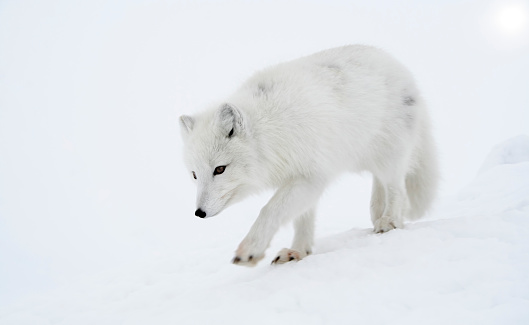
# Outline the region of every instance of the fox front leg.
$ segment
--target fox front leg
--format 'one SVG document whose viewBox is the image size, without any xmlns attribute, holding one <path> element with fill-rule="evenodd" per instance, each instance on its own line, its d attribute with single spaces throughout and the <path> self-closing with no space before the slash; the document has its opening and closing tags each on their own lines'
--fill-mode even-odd
<svg viewBox="0 0 529 325">
<path fill-rule="evenodd" d="M 264 257 L 265 251 L 268 247 L 273 237 L 280 227 L 297 216 L 306 212 L 313 207 L 324 189 L 324 184 L 315 180 L 300 179 L 290 182 L 280 187 L 271 199 L 262 209 L 257 219 L 244 239 L 240 244 L 236 251 L 235 256 L 232 262 L 237 265 L 254 266 Z"/>
</svg>

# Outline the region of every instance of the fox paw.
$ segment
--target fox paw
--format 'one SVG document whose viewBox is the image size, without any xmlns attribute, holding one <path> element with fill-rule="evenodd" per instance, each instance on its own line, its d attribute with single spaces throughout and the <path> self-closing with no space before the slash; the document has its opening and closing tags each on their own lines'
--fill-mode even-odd
<svg viewBox="0 0 529 325">
<path fill-rule="evenodd" d="M 247 256 L 241 255 L 242 256 L 237 255 L 233 258 L 232 263 L 236 265 L 253 267 L 256 266 L 258 262 L 264 258 L 264 255 L 257 256 L 251 255 L 245 255 Z"/>
<path fill-rule="evenodd" d="M 377 233 L 383 233 L 398 228 L 403 228 L 403 223 L 400 221 L 395 219 L 395 218 L 387 216 L 383 216 L 375 221 L 374 224 L 374 232 Z"/>
<path fill-rule="evenodd" d="M 285 248 L 281 250 L 280 250 L 277 255 L 274 259 L 271 264 L 283 264 L 292 261 L 298 261 L 302 259 L 307 256 L 311 252 L 300 252 L 296 250 Z"/>
<path fill-rule="evenodd" d="M 248 240 L 244 240 L 239 246 L 232 261 L 232 263 L 236 265 L 247 266 L 251 267 L 256 266 L 258 262 L 264 258 L 264 249 L 257 249 L 255 246 L 248 243 Z"/>
</svg>

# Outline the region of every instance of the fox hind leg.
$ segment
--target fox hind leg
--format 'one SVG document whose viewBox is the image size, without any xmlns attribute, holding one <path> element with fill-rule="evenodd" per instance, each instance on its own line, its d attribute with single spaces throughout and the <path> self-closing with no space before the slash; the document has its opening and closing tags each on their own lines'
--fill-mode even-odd
<svg viewBox="0 0 529 325">
<path fill-rule="evenodd" d="M 405 183 L 405 176 L 398 174 L 388 180 L 380 182 L 379 178 L 378 184 L 374 184 L 374 198 L 372 198 L 372 219 L 374 226 L 374 231 L 377 233 L 382 233 L 397 228 L 403 228 L 403 223 L 404 215 L 408 209 L 409 203 Z M 382 204 L 378 201 L 381 188 L 383 188 L 385 202 L 382 215 L 380 213 L 382 210 Z M 373 200 L 375 203 L 373 206 Z"/>
<path fill-rule="evenodd" d="M 371 198 L 370 207 L 371 219 L 374 226 L 376 222 L 380 217 L 381 218 L 384 212 L 386 204 L 386 195 L 384 187 L 380 180 L 375 176 L 373 176 L 372 189 L 372 194 Z"/>
</svg>

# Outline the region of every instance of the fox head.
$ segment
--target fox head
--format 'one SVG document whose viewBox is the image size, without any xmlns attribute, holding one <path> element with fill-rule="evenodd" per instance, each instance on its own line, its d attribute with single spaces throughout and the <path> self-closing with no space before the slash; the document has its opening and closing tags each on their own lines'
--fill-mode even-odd
<svg viewBox="0 0 529 325">
<path fill-rule="evenodd" d="M 230 104 L 224 104 L 218 109 L 206 112 L 196 117 L 180 116 L 180 126 L 185 145 L 184 154 L 184 159 L 190 175 L 197 186 L 196 208 L 195 215 L 201 218 L 213 217 L 230 205 L 240 200 L 247 195 L 251 185 L 251 181 L 255 164 L 254 150 L 251 150 L 251 141 L 249 121 L 239 109 Z"/>
</svg>

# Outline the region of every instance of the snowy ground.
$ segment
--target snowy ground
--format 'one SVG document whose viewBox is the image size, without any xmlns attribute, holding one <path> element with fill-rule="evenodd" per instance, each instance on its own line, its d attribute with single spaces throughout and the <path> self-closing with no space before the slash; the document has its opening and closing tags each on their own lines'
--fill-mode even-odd
<svg viewBox="0 0 529 325">
<path fill-rule="evenodd" d="M 207 228 L 198 248 L 191 243 L 177 255 L 127 267 L 80 279 L 60 290 L 0 309 L 0 324 L 77 324 L 379 324 L 527 324 L 529 320 L 529 174 L 529 136 L 519 136 L 493 149 L 475 180 L 455 197 L 442 201 L 431 217 L 385 234 L 374 234 L 370 228 L 354 229 L 316 239 L 314 254 L 299 262 L 274 267 L 263 261 L 257 268 L 244 268 L 228 264 L 240 229 L 230 232 L 230 225 Z M 282 232 L 268 252 L 268 258 L 286 242 L 288 233 Z"/>
</svg>

